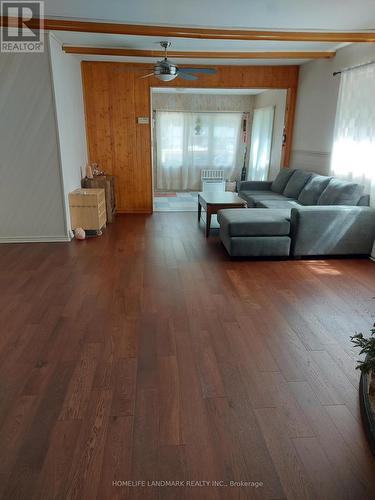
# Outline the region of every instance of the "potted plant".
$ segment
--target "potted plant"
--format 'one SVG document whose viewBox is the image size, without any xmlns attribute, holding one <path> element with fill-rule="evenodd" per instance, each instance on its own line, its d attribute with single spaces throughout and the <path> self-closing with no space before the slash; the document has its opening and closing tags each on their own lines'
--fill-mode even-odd
<svg viewBox="0 0 375 500">
<path fill-rule="evenodd" d="M 361 374 L 359 390 L 361 412 L 366 432 L 368 436 L 370 446 L 374 455 L 375 455 L 375 323 L 371 330 L 371 335 L 366 339 L 361 332 L 351 337 L 351 340 L 355 346 L 360 348 L 360 354 L 366 354 L 365 359 L 358 361 L 356 368 L 360 370 Z"/>
<path fill-rule="evenodd" d="M 375 331 L 375 323 L 371 330 L 371 334 L 369 338 L 365 338 L 361 332 L 351 337 L 351 341 L 352 341 L 355 347 L 361 348 L 360 355 L 366 354 L 365 360 L 359 360 L 356 369 L 358 369 L 369 377 L 369 393 L 373 396 L 375 396 Z"/>
</svg>

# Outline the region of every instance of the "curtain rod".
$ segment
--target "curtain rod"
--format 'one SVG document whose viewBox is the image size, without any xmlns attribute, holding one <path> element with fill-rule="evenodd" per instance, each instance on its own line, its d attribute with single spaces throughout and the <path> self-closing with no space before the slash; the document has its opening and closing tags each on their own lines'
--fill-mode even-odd
<svg viewBox="0 0 375 500">
<path fill-rule="evenodd" d="M 375 64 L 375 60 L 369 62 L 356 65 L 351 67 L 345 68 L 339 71 L 333 72 L 333 76 L 335 76 L 344 72 L 348 71 L 362 67 L 364 67 L 370 65 Z"/>
</svg>

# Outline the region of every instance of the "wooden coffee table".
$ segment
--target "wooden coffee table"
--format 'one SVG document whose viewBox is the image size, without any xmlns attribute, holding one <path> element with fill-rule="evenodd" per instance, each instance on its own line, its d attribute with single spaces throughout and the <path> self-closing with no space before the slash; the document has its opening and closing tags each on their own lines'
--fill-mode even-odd
<svg viewBox="0 0 375 500">
<path fill-rule="evenodd" d="M 241 198 L 235 193 L 231 192 L 215 193 L 206 193 L 202 192 L 198 194 L 198 222 L 200 221 L 202 206 L 206 212 L 206 237 L 208 237 L 210 232 L 211 220 L 211 215 L 216 214 L 219 210 L 229 208 L 247 208 L 247 202 Z"/>
</svg>

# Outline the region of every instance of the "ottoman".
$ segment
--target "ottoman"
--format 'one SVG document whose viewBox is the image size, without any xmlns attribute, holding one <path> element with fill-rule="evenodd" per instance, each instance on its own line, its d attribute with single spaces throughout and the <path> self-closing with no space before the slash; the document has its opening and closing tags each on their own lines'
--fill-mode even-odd
<svg viewBox="0 0 375 500">
<path fill-rule="evenodd" d="M 289 256 L 291 239 L 290 238 L 290 209 L 271 209 L 251 208 L 249 209 L 228 209 L 220 210 L 217 217 L 220 225 L 220 236 L 221 240 L 229 254 L 234 257 L 282 257 Z"/>
</svg>

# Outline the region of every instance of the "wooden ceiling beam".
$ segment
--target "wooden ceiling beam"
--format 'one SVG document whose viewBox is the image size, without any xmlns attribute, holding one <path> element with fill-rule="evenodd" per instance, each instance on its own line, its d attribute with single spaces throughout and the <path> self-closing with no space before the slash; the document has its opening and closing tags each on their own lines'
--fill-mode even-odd
<svg viewBox="0 0 375 500">
<path fill-rule="evenodd" d="M 47 18 L 43 20 L 45 30 L 66 31 L 129 35 L 180 38 L 215 39 L 230 40 L 256 40 L 291 41 L 330 42 L 338 43 L 347 42 L 375 42 L 375 31 L 367 32 L 345 32 L 289 31 L 258 30 L 184 27 L 140 25 L 103 22 L 80 21 L 67 19 L 51 19 Z M 3 17 L 1 20 L 1 25 L 16 25 L 18 21 L 14 18 L 9 18 Z M 39 24 L 38 19 L 32 19 L 24 24 L 34 29 L 39 28 Z"/>
<path fill-rule="evenodd" d="M 280 51 L 268 52 L 261 51 L 251 52 L 208 52 L 186 51 L 168 51 L 168 57 L 175 58 L 200 59 L 291 59 L 328 59 L 335 56 L 335 52 L 299 51 L 292 51 L 284 52 Z M 160 51 L 117 48 L 99 47 L 85 47 L 64 45 L 63 50 L 67 53 L 71 54 L 92 55 L 103 55 L 129 57 L 147 57 L 160 58 L 164 56 L 164 52 Z"/>
</svg>

